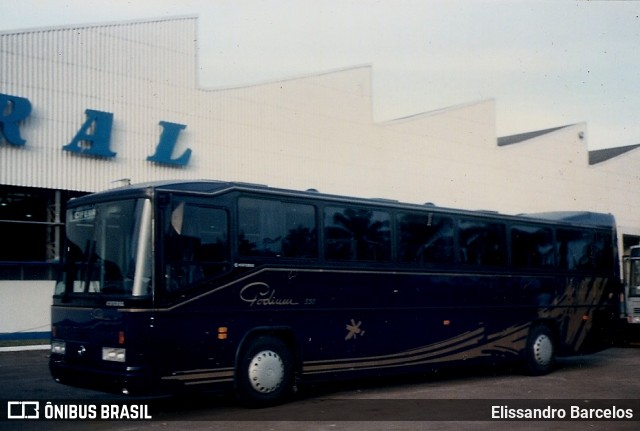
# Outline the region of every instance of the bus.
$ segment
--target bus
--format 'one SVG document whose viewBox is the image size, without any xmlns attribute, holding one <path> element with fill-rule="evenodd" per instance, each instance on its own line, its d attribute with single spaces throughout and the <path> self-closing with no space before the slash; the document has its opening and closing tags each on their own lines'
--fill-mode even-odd
<svg viewBox="0 0 640 431">
<path fill-rule="evenodd" d="M 624 326 L 624 333 L 627 337 L 627 341 L 632 340 L 637 342 L 640 332 L 640 245 L 630 247 L 628 255 L 624 257 L 624 292 L 622 304 L 624 308 L 623 311 L 623 316 L 627 325 Z"/>
<path fill-rule="evenodd" d="M 381 376 L 396 373 L 425 373 L 444 365 L 484 360 L 517 360 L 534 376 L 551 372 L 556 357 L 600 351 L 610 345 L 619 310 L 621 288 L 614 217 L 594 212 L 562 212 L 531 215 L 503 215 L 495 212 L 458 210 L 434 206 L 324 194 L 314 190 L 296 191 L 249 184 L 202 180 L 149 183 L 124 187 L 73 199 L 68 204 L 61 274 L 53 294 L 50 370 L 56 382 L 128 394 L 176 393 L 186 389 L 231 390 L 249 404 L 265 406 L 284 401 L 303 383 Z"/>
</svg>

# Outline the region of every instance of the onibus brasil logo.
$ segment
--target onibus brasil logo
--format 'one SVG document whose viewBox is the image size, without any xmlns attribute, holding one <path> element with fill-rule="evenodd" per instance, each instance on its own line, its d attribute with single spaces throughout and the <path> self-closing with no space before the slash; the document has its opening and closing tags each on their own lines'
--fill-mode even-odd
<svg viewBox="0 0 640 431">
<path fill-rule="evenodd" d="M 93 419 L 104 420 L 145 420 L 152 419 L 148 405 L 142 404 L 110 404 L 54 403 L 49 401 L 41 405 L 41 401 L 7 401 L 7 419 L 12 420 L 36 420 L 40 419 L 59 420 L 89 420 Z"/>
</svg>

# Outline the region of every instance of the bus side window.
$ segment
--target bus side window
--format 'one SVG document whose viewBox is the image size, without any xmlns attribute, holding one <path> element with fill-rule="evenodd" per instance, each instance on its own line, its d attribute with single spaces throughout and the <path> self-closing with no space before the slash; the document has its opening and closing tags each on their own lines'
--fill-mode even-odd
<svg viewBox="0 0 640 431">
<path fill-rule="evenodd" d="M 587 231 L 563 229 L 558 229 L 557 234 L 559 262 L 560 268 L 570 270 L 580 270 L 593 268 L 594 262 L 594 252 L 593 235 Z"/>
<path fill-rule="evenodd" d="M 613 245 L 613 240 L 611 234 L 608 232 L 596 232 L 593 245 L 594 265 L 597 270 L 610 271 L 613 265 L 617 265 Z"/>
<path fill-rule="evenodd" d="M 283 208 L 284 224 L 285 232 L 283 233 L 282 250 L 283 256 L 287 257 L 304 258 L 316 258 L 318 255 L 318 247 L 316 223 L 316 215 L 315 206 L 290 203 L 284 203 Z"/>
<path fill-rule="evenodd" d="M 282 236 L 281 232 L 285 229 L 281 226 L 282 220 L 280 213 L 279 202 L 268 200 L 248 198 L 240 198 L 238 202 L 239 232 L 239 251 L 241 256 L 252 256 L 279 257 L 282 253 Z"/>
<path fill-rule="evenodd" d="M 238 242 L 240 255 L 245 256 L 279 257 L 292 258 L 317 258 L 318 251 L 315 206 L 264 199 L 242 198 L 238 200 L 239 216 L 239 235 Z"/>
<path fill-rule="evenodd" d="M 519 268 L 547 268 L 555 265 L 555 252 L 553 244 L 553 233 L 551 229 L 538 226 L 516 225 L 511 230 L 511 253 L 513 266 Z"/>
<path fill-rule="evenodd" d="M 398 254 L 400 262 L 413 263 L 421 265 L 453 263 L 454 258 L 454 235 L 453 222 L 451 218 L 430 213 L 428 214 L 399 214 L 397 218 L 398 234 Z"/>
<path fill-rule="evenodd" d="M 333 260 L 358 261 L 369 261 L 382 262 L 391 260 L 390 219 L 390 215 L 386 212 L 360 208 L 326 207 L 324 212 L 325 244 L 325 258 Z"/>
<path fill-rule="evenodd" d="M 488 222 L 480 220 L 461 219 L 458 224 L 459 232 L 459 252 L 460 262 L 464 264 L 477 265 L 497 266 L 506 265 L 507 261 L 506 234 L 505 224 L 499 223 Z"/>
</svg>

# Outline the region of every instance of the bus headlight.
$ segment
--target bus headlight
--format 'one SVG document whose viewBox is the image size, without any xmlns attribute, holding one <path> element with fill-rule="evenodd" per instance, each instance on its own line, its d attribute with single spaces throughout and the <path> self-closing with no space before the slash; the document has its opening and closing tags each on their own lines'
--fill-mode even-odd
<svg viewBox="0 0 640 431">
<path fill-rule="evenodd" d="M 51 353 L 54 354 L 64 355 L 66 351 L 66 343 L 61 341 L 52 341 L 51 344 Z"/>
<path fill-rule="evenodd" d="M 103 347 L 102 352 L 102 359 L 106 361 L 125 362 L 126 358 L 126 349 L 122 348 L 117 348 Z"/>
</svg>

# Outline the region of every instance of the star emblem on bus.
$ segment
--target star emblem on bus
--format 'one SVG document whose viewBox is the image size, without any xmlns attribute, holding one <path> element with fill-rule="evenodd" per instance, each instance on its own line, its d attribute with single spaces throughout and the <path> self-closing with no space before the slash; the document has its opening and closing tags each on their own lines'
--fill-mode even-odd
<svg viewBox="0 0 640 431">
<path fill-rule="evenodd" d="M 366 333 L 365 332 L 361 327 L 362 321 L 358 321 L 357 324 L 354 319 L 351 319 L 350 323 L 346 325 L 346 328 L 348 332 L 345 338 L 345 340 L 349 340 L 357 338 L 358 335 L 362 336 Z"/>
</svg>

